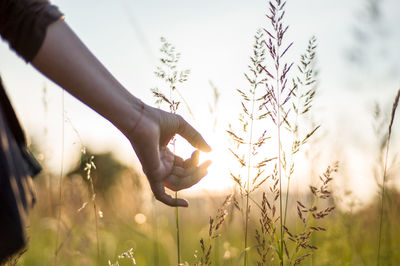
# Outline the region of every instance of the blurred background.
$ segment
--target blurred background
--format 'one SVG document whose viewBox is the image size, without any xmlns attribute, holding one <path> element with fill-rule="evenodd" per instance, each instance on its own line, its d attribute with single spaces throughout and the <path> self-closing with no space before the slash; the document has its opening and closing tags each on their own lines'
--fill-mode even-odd
<svg viewBox="0 0 400 266">
<path fill-rule="evenodd" d="M 154 201 L 130 144 L 113 125 L 66 93 L 10 51 L 6 43 L 0 42 L 0 72 L 16 111 L 31 141 L 31 147 L 45 169 L 36 180 L 39 198 L 31 218 L 31 243 L 28 251 L 20 260 L 20 265 L 47 265 L 52 263 L 55 251 L 59 179 L 63 175 L 62 223 L 58 243 L 59 265 L 97 265 L 93 210 L 85 167 L 92 154 L 96 168 L 92 173 L 95 186 L 100 239 L 101 265 L 107 265 L 108 260 L 115 261 L 123 251 L 133 248 L 138 265 L 177 265 L 174 255 L 175 235 L 173 210 Z M 372 230 L 375 220 L 370 216 L 377 203 L 383 147 L 395 95 L 400 86 L 400 2 L 396 0 L 379 0 L 331 1 L 304 0 L 288 2 L 286 6 L 286 23 L 290 26 L 286 38 L 295 42 L 287 57 L 296 62 L 304 51 L 311 36 L 317 36 L 317 50 L 318 88 L 312 111 L 312 123 L 321 124 L 321 128 L 306 149 L 307 153 L 299 163 L 298 171 L 293 181 L 300 192 L 307 190 L 311 178 L 310 171 L 319 174 L 332 162 L 339 161 L 340 167 L 333 186 L 338 212 L 330 222 L 332 230 L 325 235 L 319 258 L 330 257 L 314 265 L 367 265 L 374 248 L 363 242 L 374 243 L 373 236 L 366 236 L 366 228 Z M 229 139 L 226 133 L 229 124 L 235 124 L 241 108 L 239 95 L 235 90 L 249 86 L 243 74 L 247 69 L 256 30 L 267 26 L 266 14 L 269 4 L 262 0 L 241 1 L 237 0 L 200 1 L 158 0 L 85 0 L 53 0 L 65 15 L 65 20 L 96 56 L 130 92 L 148 104 L 156 105 L 151 88 L 164 86 L 153 74 L 159 62 L 160 37 L 165 37 L 181 54 L 180 66 L 191 71 L 188 81 L 181 86 L 180 90 L 192 112 L 182 107 L 180 112 L 194 127 L 198 129 L 213 148 L 213 152 L 201 158 L 214 160 L 208 175 L 200 183 L 181 194 L 189 199 L 191 207 L 181 212 L 182 233 L 185 244 L 183 256 L 189 263 L 194 260 L 201 233 L 206 234 L 209 216 L 213 216 L 227 194 L 236 190 L 229 174 L 235 161 L 229 150 Z M 393 215 L 397 215 L 400 164 L 397 158 L 400 145 L 399 120 L 399 115 L 394 119 L 389 160 L 387 185 L 392 195 Z M 218 265 L 232 265 L 240 252 L 240 224 L 236 224 L 238 232 L 219 242 Z M 393 236 L 390 257 L 393 261 L 400 256 L 400 235 L 393 222 L 387 229 Z M 183 156 L 189 156 L 193 150 L 186 144 L 177 151 Z M 354 214 L 360 219 L 351 224 Z M 208 210 L 200 217 L 199 210 Z M 232 226 L 239 222 L 232 218 Z"/>
</svg>

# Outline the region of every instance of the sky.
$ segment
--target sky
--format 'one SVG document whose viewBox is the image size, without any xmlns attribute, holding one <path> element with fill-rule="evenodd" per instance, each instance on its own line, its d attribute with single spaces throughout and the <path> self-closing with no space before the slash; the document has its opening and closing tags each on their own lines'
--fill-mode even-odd
<svg viewBox="0 0 400 266">
<path fill-rule="evenodd" d="M 214 160 L 209 174 L 197 187 L 203 189 L 217 189 L 231 184 L 228 166 L 234 162 L 227 150 L 229 146 L 226 130 L 229 124 L 236 122 L 240 104 L 236 89 L 248 86 L 243 74 L 247 69 L 252 49 L 253 37 L 257 29 L 267 26 L 266 14 L 268 6 L 265 0 L 185 0 L 112 0 L 53 0 L 66 16 L 65 20 L 95 55 L 118 80 L 133 94 L 152 106 L 155 102 L 150 89 L 161 85 L 153 73 L 158 62 L 160 37 L 165 37 L 182 54 L 181 67 L 191 69 L 189 80 L 180 90 L 194 113 L 194 118 L 183 110 L 183 116 L 200 131 L 213 148 L 213 154 L 203 156 Z M 288 56 L 295 62 L 304 51 L 309 38 L 314 35 L 318 41 L 317 57 L 320 83 L 314 107 L 316 121 L 322 124 L 321 137 L 321 158 L 317 166 L 305 161 L 300 168 L 305 168 L 309 165 L 321 171 L 329 161 L 342 160 L 344 179 L 336 184 L 349 186 L 360 199 L 367 192 L 373 195 L 376 183 L 370 169 L 377 157 L 376 148 L 378 144 L 372 128 L 372 112 L 375 101 L 380 103 L 387 114 L 390 110 L 395 93 L 400 86 L 400 30 L 400 2 L 396 0 L 381 0 L 382 14 L 378 23 L 369 21 L 364 12 L 366 0 L 345 1 L 289 0 L 286 9 L 286 21 L 290 26 L 287 37 L 295 42 Z M 96 152 L 112 150 L 120 160 L 129 165 L 136 165 L 137 161 L 128 141 L 107 121 L 66 93 L 9 50 L 6 42 L 0 42 L 0 73 L 17 112 L 27 132 L 44 149 L 48 167 L 56 172 L 60 170 L 63 138 L 65 157 L 63 164 L 66 169 L 73 167 L 75 162 L 71 154 L 78 154 L 83 144 Z M 218 123 L 215 129 L 209 121 L 214 121 L 216 114 L 209 113 L 209 106 L 214 100 L 210 81 L 217 87 L 221 96 L 217 108 Z M 348 58 L 349 51 L 362 51 L 360 64 L 351 63 Z M 393 147 L 400 147 L 398 118 L 394 128 Z M 355 38 L 356 28 L 368 29 L 366 37 L 360 40 Z M 185 147 L 180 152 L 188 156 L 192 149 Z"/>
</svg>

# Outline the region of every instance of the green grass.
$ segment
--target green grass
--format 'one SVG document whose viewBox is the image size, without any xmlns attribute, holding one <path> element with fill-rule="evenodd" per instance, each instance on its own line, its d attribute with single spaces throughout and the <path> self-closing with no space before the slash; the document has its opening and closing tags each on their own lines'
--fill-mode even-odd
<svg viewBox="0 0 400 266">
<path fill-rule="evenodd" d="M 377 231 L 379 227 L 379 218 L 377 214 L 380 206 L 378 197 L 372 204 L 359 211 L 351 213 L 337 210 L 334 215 L 325 219 L 322 226 L 327 228 L 327 232 L 316 234 L 313 240 L 318 249 L 313 256 L 314 265 L 376 265 L 377 245 Z M 101 265 L 107 265 L 108 260 L 115 262 L 118 255 L 133 247 L 137 265 L 154 265 L 153 250 L 152 215 L 139 208 L 147 203 L 139 200 L 130 207 L 130 187 L 126 186 L 124 191 L 110 199 L 115 202 L 122 202 L 126 201 L 126 205 L 118 207 L 99 203 L 105 215 L 99 220 L 100 256 Z M 76 212 L 80 203 L 72 201 L 66 196 L 70 206 L 65 206 L 63 215 L 65 224 L 71 229 L 70 235 L 64 228 L 60 233 L 60 242 L 64 242 L 58 257 L 58 265 L 97 265 L 97 251 L 93 217 L 91 207 L 78 214 Z M 184 237 L 184 243 L 181 247 L 182 262 L 187 262 L 191 265 L 198 261 L 193 255 L 201 253 L 199 241 L 201 237 L 208 235 L 209 225 L 209 217 L 206 215 L 216 213 L 216 209 L 223 203 L 224 197 L 212 199 L 191 199 L 192 209 L 181 210 L 180 222 L 187 225 L 181 228 L 181 233 Z M 45 202 L 40 201 L 31 214 L 31 223 L 29 228 L 30 240 L 28 251 L 19 261 L 19 265 L 49 265 L 53 264 L 56 219 L 51 217 Z M 239 213 L 229 209 L 229 213 L 220 230 L 221 235 L 214 244 L 218 244 L 218 249 L 214 247 L 212 255 L 219 254 L 218 260 L 213 258 L 213 265 L 236 265 L 243 245 L 242 225 Z M 392 229 L 385 227 L 383 231 L 382 252 L 387 262 L 395 263 L 400 260 L 400 231 L 394 228 L 400 228 L 400 193 L 392 190 L 387 192 L 392 202 L 392 207 L 388 214 Z M 170 215 L 170 208 L 158 205 L 159 257 L 160 265 L 176 265 L 175 225 L 174 217 Z M 88 193 L 83 183 L 75 182 L 64 186 L 65 190 L 74 189 L 80 191 L 82 198 Z M 135 223 L 134 218 L 135 213 L 134 208 L 145 213 L 147 217 L 146 223 L 141 225 Z M 258 255 L 256 249 L 252 248 L 248 251 L 249 265 L 255 265 Z M 257 245 L 254 236 L 255 225 L 249 225 L 249 247 Z M 292 226 L 299 226 L 298 219 L 294 216 L 289 215 L 287 223 Z M 129 260 L 121 260 L 119 265 L 132 265 Z M 123 216 L 115 214 L 124 210 L 130 213 Z M 46 191 L 39 190 L 39 198 L 45 195 Z M 305 260 L 304 265 L 311 265 L 311 258 Z M 257 220 L 257 215 L 254 211 L 251 218 Z M 390 239 L 386 238 L 390 233 Z M 37 182 L 42 181 L 40 177 Z M 261 194 L 254 197 L 259 198 Z"/>
</svg>

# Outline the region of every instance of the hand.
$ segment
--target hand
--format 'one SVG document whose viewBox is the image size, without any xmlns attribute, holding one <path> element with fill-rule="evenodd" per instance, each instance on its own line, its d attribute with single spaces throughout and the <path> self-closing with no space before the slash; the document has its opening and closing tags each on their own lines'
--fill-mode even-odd
<svg viewBox="0 0 400 266">
<path fill-rule="evenodd" d="M 142 165 L 143 170 L 149 181 L 152 190 L 156 199 L 170 206 L 175 206 L 188 207 L 188 202 L 182 199 L 176 199 L 165 193 L 165 187 L 170 189 L 176 191 L 190 187 L 200 181 L 207 173 L 207 169 L 212 161 L 207 161 L 198 166 L 199 150 L 195 151 L 189 159 L 185 160 L 174 154 L 167 148 L 169 141 L 173 138 L 175 134 L 179 134 L 184 138 L 193 146 L 200 150 L 207 152 L 211 151 L 211 149 L 199 133 L 180 116 L 163 111 L 149 106 L 145 106 L 142 114 L 132 131 L 125 134 L 130 141 Z"/>
</svg>

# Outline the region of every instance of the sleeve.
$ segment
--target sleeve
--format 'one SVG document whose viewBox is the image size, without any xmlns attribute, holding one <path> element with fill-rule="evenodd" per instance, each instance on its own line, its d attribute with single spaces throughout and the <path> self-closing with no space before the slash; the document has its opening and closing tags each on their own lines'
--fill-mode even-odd
<svg viewBox="0 0 400 266">
<path fill-rule="evenodd" d="M 14 50 L 27 62 L 31 62 L 39 50 L 45 38 L 47 27 L 52 23 L 63 17 L 63 15 L 56 6 L 52 5 L 46 0 L 0 0 L 0 36 L 9 43 L 10 48 Z"/>
</svg>

